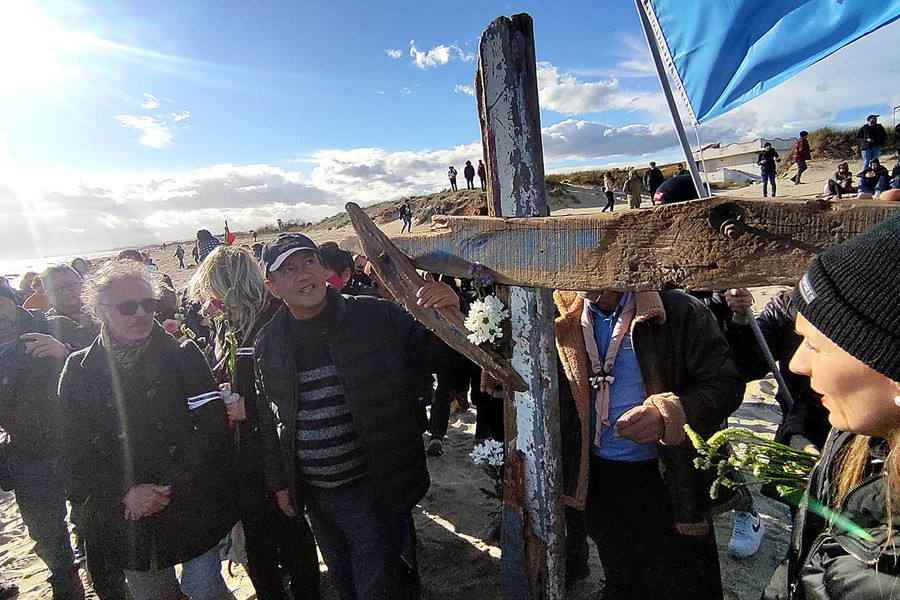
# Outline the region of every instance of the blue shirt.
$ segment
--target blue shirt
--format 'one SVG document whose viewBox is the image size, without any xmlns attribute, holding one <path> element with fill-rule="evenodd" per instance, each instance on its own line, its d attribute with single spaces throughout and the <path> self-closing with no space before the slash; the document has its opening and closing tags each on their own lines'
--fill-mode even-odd
<svg viewBox="0 0 900 600">
<path fill-rule="evenodd" d="M 610 387 L 609 417 L 610 425 L 601 425 L 599 447 L 594 445 L 597 424 L 596 407 L 596 391 L 591 386 L 590 420 L 591 450 L 593 454 L 609 460 L 624 461 L 637 461 L 650 460 L 657 457 L 656 443 L 640 444 L 615 436 L 613 428 L 617 420 L 629 410 L 642 404 L 646 397 L 639 366 L 633 345 L 632 338 L 629 331 L 624 337 L 611 373 L 614 379 Z M 594 335 L 599 351 L 600 357 L 605 357 L 615 325 L 627 299 L 626 293 L 613 314 L 608 316 L 598 309 L 591 302 L 590 307 L 592 315 Z"/>
</svg>

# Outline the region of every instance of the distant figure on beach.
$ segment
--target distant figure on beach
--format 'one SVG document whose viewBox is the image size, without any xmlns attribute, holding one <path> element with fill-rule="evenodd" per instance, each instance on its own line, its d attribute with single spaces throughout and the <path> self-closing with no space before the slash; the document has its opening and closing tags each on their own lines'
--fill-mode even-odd
<svg viewBox="0 0 900 600">
<path fill-rule="evenodd" d="M 826 183 L 826 194 L 840 198 L 843 194 L 856 193 L 857 189 L 853 185 L 853 175 L 849 168 L 848 162 L 843 162 L 838 165 L 833 177 Z"/>
<path fill-rule="evenodd" d="M 199 259 L 199 251 L 198 246 L 199 245 L 195 244 L 192 250 L 192 256 L 195 263 L 195 265 L 199 265 L 200 260 Z"/>
<path fill-rule="evenodd" d="M 615 202 L 614 198 L 615 186 L 615 182 L 610 171 L 604 174 L 603 185 L 603 191 L 607 199 L 607 203 L 601 211 L 604 212 L 608 209 L 613 213 Z"/>
<path fill-rule="evenodd" d="M 477 174 L 480 179 L 481 187 L 481 191 L 486 191 L 486 169 L 484 164 L 482 160 L 480 160 L 477 169 Z"/>
<path fill-rule="evenodd" d="M 648 191 L 651 198 L 652 199 L 660 185 L 665 181 L 665 177 L 661 170 L 657 168 L 655 162 L 651 161 L 649 164 L 649 168 L 644 175 L 644 186 Z"/>
<path fill-rule="evenodd" d="M 222 242 L 216 238 L 206 229 L 202 229 L 197 231 L 197 236 L 198 264 L 202 262 L 209 253 L 218 246 L 222 244 Z"/>
<path fill-rule="evenodd" d="M 142 262 L 148 266 L 151 271 L 155 272 L 159 270 L 159 267 L 154 263 L 150 254 L 148 251 L 141 252 Z"/>
<path fill-rule="evenodd" d="M 634 168 L 630 173 L 623 187 L 623 191 L 627 196 L 629 200 L 629 209 L 639 209 L 641 202 L 641 195 L 644 190 L 644 187 L 640 177 L 640 173 Z"/>
<path fill-rule="evenodd" d="M 254 242 L 257 242 L 258 238 L 258 233 L 255 229 L 252 233 L 253 235 Z"/>
<path fill-rule="evenodd" d="M 807 160 L 811 160 L 811 152 L 808 140 L 808 131 L 800 131 L 798 140 L 795 145 L 793 158 L 797 168 L 797 173 L 791 179 L 795 185 L 801 183 L 801 175 L 807 168 Z"/>
<path fill-rule="evenodd" d="M 401 235 L 405 230 L 411 234 L 411 228 L 412 212 L 411 207 L 409 203 L 409 199 L 405 199 L 399 210 L 399 215 L 403 223 L 401 230 Z"/>
<path fill-rule="evenodd" d="M 451 165 L 448 170 L 448 175 L 450 182 L 451 188 L 453 191 L 457 191 L 457 185 L 456 181 L 457 175 L 457 170 Z"/>
<path fill-rule="evenodd" d="M 471 162 L 467 160 L 466 165 L 464 169 L 464 175 L 466 179 L 467 185 L 467 189 L 475 189 L 474 186 L 475 169 Z"/>
<path fill-rule="evenodd" d="M 763 197 L 767 197 L 767 183 L 771 183 L 772 197 L 776 197 L 776 185 L 775 180 L 777 163 L 781 160 L 777 151 L 775 151 L 770 142 L 766 142 L 763 147 L 763 151 L 759 153 L 757 163 L 760 167 L 763 189 Z"/>
<path fill-rule="evenodd" d="M 182 246 L 178 244 L 174 255 L 179 261 L 179 269 L 186 268 L 184 264 L 184 260 L 185 252 Z"/>
<path fill-rule="evenodd" d="M 877 122 L 878 115 L 872 114 L 867 117 L 867 123 L 858 130 L 857 136 L 862 157 L 864 161 L 864 169 L 868 168 L 872 160 L 878 158 L 881 154 L 882 147 L 888 137 L 883 126 Z"/>
<path fill-rule="evenodd" d="M 161 245 L 161 250 L 165 251 L 167 248 L 167 246 L 166 242 L 163 242 Z"/>
</svg>

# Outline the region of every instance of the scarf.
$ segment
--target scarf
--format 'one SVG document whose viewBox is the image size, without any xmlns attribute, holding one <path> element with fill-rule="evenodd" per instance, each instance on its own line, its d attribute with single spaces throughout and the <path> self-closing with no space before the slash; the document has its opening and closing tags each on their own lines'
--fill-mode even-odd
<svg viewBox="0 0 900 600">
<path fill-rule="evenodd" d="M 150 336 L 126 346 L 119 345 L 112 337 L 107 326 L 103 325 L 100 333 L 102 345 L 114 356 L 117 365 L 124 371 L 128 371 L 137 363 L 150 340 Z"/>
<path fill-rule="evenodd" d="M 627 292 L 624 299 L 616 310 L 612 334 L 602 363 L 599 348 L 594 334 L 593 317 L 590 307 L 591 303 L 585 300 L 581 319 L 582 331 L 591 366 L 591 371 L 595 375 L 589 378 L 589 382 L 596 392 L 595 405 L 598 425 L 596 429 L 594 444 L 599 447 L 600 442 L 600 424 L 609 425 L 609 414 L 610 388 L 615 378 L 611 374 L 615 362 L 624 337 L 628 334 L 635 312 L 635 304 L 633 294 Z"/>
</svg>

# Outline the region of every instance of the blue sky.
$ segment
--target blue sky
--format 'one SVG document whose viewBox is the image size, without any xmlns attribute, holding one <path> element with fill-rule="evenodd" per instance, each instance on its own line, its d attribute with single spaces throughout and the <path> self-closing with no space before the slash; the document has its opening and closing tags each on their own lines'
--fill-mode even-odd
<svg viewBox="0 0 900 600">
<path fill-rule="evenodd" d="M 482 157 L 473 85 L 478 38 L 494 17 L 528 11 L 534 19 L 546 164 L 549 170 L 608 164 L 644 164 L 647 160 L 677 158 L 676 142 L 631 0 L 595 2 L 313 3 L 291 1 L 243 2 L 76 0 L 19 0 L 0 4 L 0 51 L 6 58 L 0 64 L 0 211 L 7 225 L 0 259 L 79 252 L 189 238 L 200 226 L 218 230 L 226 217 L 234 229 L 249 229 L 279 218 L 314 220 L 338 211 L 347 200 L 369 203 L 446 188 L 446 166 Z M 701 128 L 704 143 L 737 141 L 761 135 L 790 135 L 825 124 L 860 124 L 869 110 L 885 113 L 900 102 L 900 59 L 893 50 L 900 27 L 897 22 L 834 55 L 772 91 Z M 856 87 L 861 62 L 877 49 L 882 76 L 871 79 L 863 94 Z M 846 84 L 828 85 L 839 72 Z"/>
</svg>

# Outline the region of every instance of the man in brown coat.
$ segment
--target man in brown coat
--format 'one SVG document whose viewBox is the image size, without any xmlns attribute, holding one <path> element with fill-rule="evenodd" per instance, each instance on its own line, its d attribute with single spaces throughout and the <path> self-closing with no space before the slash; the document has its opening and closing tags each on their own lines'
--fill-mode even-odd
<svg viewBox="0 0 900 600">
<path fill-rule="evenodd" d="M 723 595 L 715 539 L 709 514 L 709 478 L 693 467 L 694 450 L 684 434 L 685 423 L 708 438 L 740 404 L 744 388 L 728 347 L 711 313 L 702 303 L 680 291 L 624 293 L 623 292 L 555 292 L 559 315 L 555 324 L 560 373 L 560 408 L 565 500 L 569 530 L 568 574 L 584 576 L 584 567 L 572 564 L 579 552 L 578 526 L 597 544 L 605 576 L 604 599 L 721 599 Z M 587 548 L 583 537 L 579 542 L 582 558 Z"/>
</svg>

